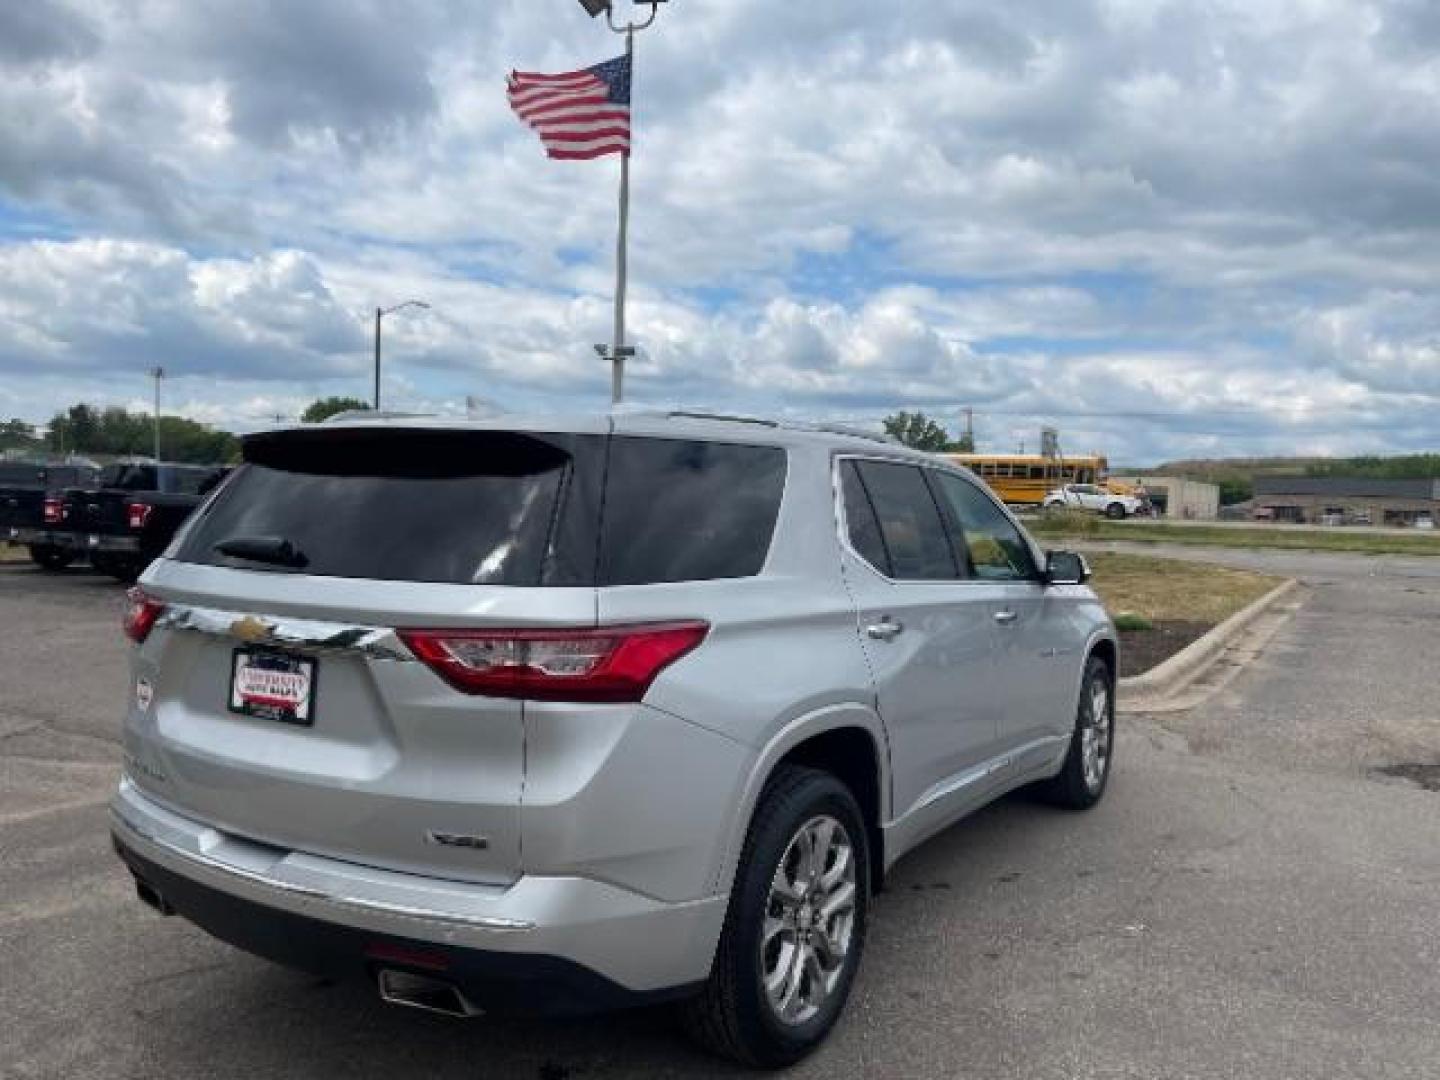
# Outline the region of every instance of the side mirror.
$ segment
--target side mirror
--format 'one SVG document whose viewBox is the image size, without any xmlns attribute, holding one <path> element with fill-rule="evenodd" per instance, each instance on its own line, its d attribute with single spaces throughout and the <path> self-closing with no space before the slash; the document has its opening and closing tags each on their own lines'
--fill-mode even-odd
<svg viewBox="0 0 1440 1080">
<path fill-rule="evenodd" d="M 1082 555 L 1067 551 L 1049 551 L 1047 555 L 1047 561 L 1045 579 L 1047 585 L 1076 585 L 1088 583 L 1092 575 L 1090 567 Z"/>
</svg>

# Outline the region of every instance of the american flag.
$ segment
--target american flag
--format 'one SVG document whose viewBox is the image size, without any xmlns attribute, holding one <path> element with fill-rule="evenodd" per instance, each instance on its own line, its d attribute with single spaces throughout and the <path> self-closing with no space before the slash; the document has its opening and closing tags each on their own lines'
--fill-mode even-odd
<svg viewBox="0 0 1440 1080">
<path fill-rule="evenodd" d="M 514 71 L 509 78 L 507 95 L 511 106 L 520 119 L 537 131 L 551 159 L 584 160 L 614 153 L 630 154 L 631 60 L 624 55 L 579 71 L 560 74 L 544 74 Z"/>
</svg>

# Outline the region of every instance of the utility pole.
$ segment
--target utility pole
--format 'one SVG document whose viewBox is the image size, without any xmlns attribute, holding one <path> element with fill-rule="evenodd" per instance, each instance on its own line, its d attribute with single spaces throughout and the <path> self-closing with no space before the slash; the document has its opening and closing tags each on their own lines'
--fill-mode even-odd
<svg viewBox="0 0 1440 1080">
<path fill-rule="evenodd" d="M 157 366 L 149 372 L 154 379 L 154 406 L 153 423 L 154 459 L 158 464 L 161 458 L 160 390 L 161 382 L 165 374 L 163 367 Z"/>
</svg>

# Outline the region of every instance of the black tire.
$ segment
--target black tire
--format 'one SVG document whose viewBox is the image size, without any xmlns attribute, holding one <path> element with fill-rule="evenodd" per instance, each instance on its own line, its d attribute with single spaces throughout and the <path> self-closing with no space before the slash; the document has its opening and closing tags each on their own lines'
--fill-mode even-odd
<svg viewBox="0 0 1440 1080">
<path fill-rule="evenodd" d="M 134 584 L 144 569 L 144 564 L 138 559 L 121 556 L 114 559 L 105 572 L 116 580 L 127 585 Z"/>
<path fill-rule="evenodd" d="M 55 572 L 61 571 L 74 561 L 74 555 L 66 550 L 49 545 L 30 545 L 28 549 L 31 560 L 43 569 L 48 571 Z"/>
<path fill-rule="evenodd" d="M 725 923 L 710 976 L 701 994 L 681 1006 L 681 1021 L 692 1038 L 712 1052 L 751 1067 L 779 1068 L 800 1060 L 823 1041 L 844 1009 L 863 952 L 870 894 L 868 837 L 861 812 L 850 790 L 833 775 L 814 769 L 782 765 L 768 781 L 752 819 L 737 870 Z M 796 834 L 821 814 L 841 823 L 851 844 L 851 856 L 855 869 L 853 922 L 838 981 L 813 1016 L 800 1023 L 786 1023 L 775 1013 L 762 983 L 761 929 L 770 906 L 772 882 Z"/>
<path fill-rule="evenodd" d="M 1115 681 L 1109 664 L 1102 657 L 1092 654 L 1087 660 L 1076 713 L 1075 727 L 1063 767 L 1057 776 L 1038 785 L 1037 790 L 1042 798 L 1056 806 L 1077 811 L 1088 810 L 1099 802 L 1105 793 L 1113 765 L 1115 741 Z M 1103 727 L 1103 765 L 1097 783 L 1087 777 L 1085 743 L 1085 728 L 1097 726 L 1094 714 L 1095 692 L 1097 685 L 1104 689 L 1104 715 L 1099 718 L 1098 726 Z"/>
<path fill-rule="evenodd" d="M 144 568 L 137 559 L 121 554 L 95 552 L 90 555 L 91 567 L 97 572 L 113 578 L 124 584 L 133 584 Z"/>
<path fill-rule="evenodd" d="M 1126 509 L 1122 503 L 1114 502 L 1107 506 L 1105 512 L 1106 517 L 1112 519 L 1117 520 L 1124 519 L 1127 515 Z"/>
</svg>

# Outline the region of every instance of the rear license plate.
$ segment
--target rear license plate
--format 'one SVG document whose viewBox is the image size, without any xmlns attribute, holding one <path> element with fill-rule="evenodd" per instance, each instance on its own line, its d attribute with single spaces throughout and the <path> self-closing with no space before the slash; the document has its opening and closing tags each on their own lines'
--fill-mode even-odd
<svg viewBox="0 0 1440 1080">
<path fill-rule="evenodd" d="M 233 654 L 229 709 L 235 713 L 302 726 L 312 726 L 317 660 L 267 649 L 237 648 Z"/>
</svg>

